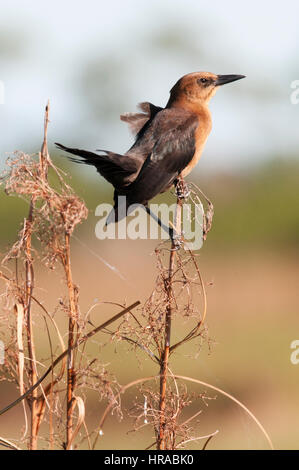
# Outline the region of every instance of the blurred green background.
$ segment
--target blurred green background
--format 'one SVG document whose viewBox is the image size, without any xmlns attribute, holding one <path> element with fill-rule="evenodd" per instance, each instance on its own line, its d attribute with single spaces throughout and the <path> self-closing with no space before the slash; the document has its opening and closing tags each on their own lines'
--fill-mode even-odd
<svg viewBox="0 0 299 470">
<path fill-rule="evenodd" d="M 112 202 L 112 188 L 92 169 L 70 164 L 52 145 L 56 141 L 73 147 L 106 148 L 120 153 L 126 151 L 133 141 L 119 115 L 126 111 L 134 111 L 137 102 L 149 100 L 158 105 L 165 105 L 169 90 L 181 75 L 198 70 L 246 75 L 247 79 L 219 90 L 211 105 L 214 125 L 201 161 L 188 179 L 195 182 L 213 202 L 215 210 L 213 227 L 200 254 L 200 267 L 207 286 L 209 335 L 212 342 L 211 351 L 205 344 L 196 360 L 185 360 L 193 352 L 191 346 L 174 357 L 173 369 L 179 374 L 188 375 L 222 388 L 246 404 L 264 425 L 277 449 L 298 449 L 299 393 L 299 367 L 290 362 L 290 343 L 299 337 L 298 287 L 299 218 L 298 214 L 299 144 L 298 122 L 299 106 L 291 103 L 291 83 L 299 78 L 298 55 L 298 3 L 288 0 L 282 5 L 252 1 L 249 6 L 233 0 L 209 3 L 201 1 L 136 1 L 86 2 L 53 1 L 49 4 L 5 0 L 1 2 L 0 35 L 0 79 L 4 86 L 4 99 L 0 107 L 0 167 L 4 170 L 6 157 L 16 149 L 35 154 L 41 146 L 44 106 L 49 97 L 51 104 L 49 134 L 50 153 L 56 164 L 71 174 L 71 184 L 89 208 L 89 218 L 76 232 L 73 241 L 73 265 L 75 282 L 80 286 L 81 309 L 83 313 L 97 299 L 119 302 L 145 300 L 152 291 L 156 274 L 153 241 L 96 240 L 94 231 L 97 220 L 94 213 L 99 202 Z M 219 396 L 216 401 L 211 401 L 200 417 L 199 435 L 220 430 L 208 447 L 216 449 L 238 449 L 267 448 L 259 429 L 234 405 Z M 14 239 L 27 212 L 26 202 L 7 195 L 0 189 L 1 258 Z M 103 448 L 144 448 L 153 440 L 151 431 L 127 434 L 133 423 L 126 419 L 120 424 L 114 416 L 107 423 L 106 431 L 99 444 Z M 141 371 L 134 356 L 123 346 L 103 348 L 103 360 L 109 363 L 121 383 L 158 372 L 148 361 Z M 50 310 L 54 309 L 62 289 L 59 271 L 51 276 L 40 267 L 38 292 Z M 21 406 L 3 416 L 0 421 L 0 436 L 16 440 L 23 421 Z M 3 407 L 17 394 L 13 387 L 0 382 L 0 400 Z M 91 424 L 103 407 L 91 397 L 87 418 Z M 96 324 L 113 313 L 103 309 L 92 318 Z M 123 280 L 98 258 L 103 258 L 122 274 Z M 129 406 L 135 396 L 132 392 L 124 402 Z M 40 343 L 40 353 L 44 357 L 49 352 Z M 203 404 L 195 402 L 194 411 Z"/>
</svg>

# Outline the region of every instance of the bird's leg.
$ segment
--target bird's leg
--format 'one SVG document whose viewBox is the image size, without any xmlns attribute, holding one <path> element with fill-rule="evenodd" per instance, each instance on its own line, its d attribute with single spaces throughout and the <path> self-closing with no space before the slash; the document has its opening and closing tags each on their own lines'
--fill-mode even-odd
<svg viewBox="0 0 299 470">
<path fill-rule="evenodd" d="M 189 197 L 190 193 L 190 191 L 188 185 L 181 176 L 178 176 L 174 182 L 176 196 L 180 199 L 186 199 Z"/>
<path fill-rule="evenodd" d="M 148 206 L 145 206 L 146 211 L 158 224 L 169 236 L 175 249 L 180 249 L 181 245 L 181 236 L 177 233 L 175 229 L 163 223 L 161 219 L 155 214 L 152 212 Z"/>
</svg>

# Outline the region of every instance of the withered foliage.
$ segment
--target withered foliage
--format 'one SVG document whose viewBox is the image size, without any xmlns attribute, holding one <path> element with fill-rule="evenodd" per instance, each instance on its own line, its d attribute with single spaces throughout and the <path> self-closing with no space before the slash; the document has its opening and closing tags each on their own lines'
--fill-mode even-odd
<svg viewBox="0 0 299 470">
<path fill-rule="evenodd" d="M 1 296 L 1 339 L 5 348 L 0 380 L 16 383 L 21 397 L 1 411 L 1 415 L 21 401 L 24 411 L 25 424 L 18 445 L 26 445 L 30 449 L 37 449 L 39 434 L 42 423 L 48 423 L 48 439 L 40 438 L 40 443 L 49 448 L 74 448 L 76 435 L 83 432 L 89 442 L 89 435 L 85 421 L 85 391 L 90 389 L 98 394 L 98 398 L 112 404 L 113 408 L 119 409 L 117 395 L 119 388 L 117 381 L 96 358 L 92 360 L 85 354 L 84 345 L 87 339 L 102 328 L 90 331 L 90 326 L 79 310 L 79 287 L 73 282 L 70 256 L 70 238 L 76 226 L 88 217 L 88 209 L 65 181 L 65 176 L 51 161 L 47 148 L 48 107 L 46 107 L 45 136 L 41 152 L 35 156 L 30 156 L 18 151 L 7 161 L 7 170 L 0 180 L 7 194 L 24 199 L 28 202 L 29 209 L 16 241 L 3 258 L 0 278 L 4 283 L 5 289 Z M 37 261 L 52 271 L 57 263 L 62 267 L 67 294 L 66 299 L 57 298 L 57 305 L 52 312 L 48 311 L 45 302 L 39 301 L 36 287 L 35 268 Z M 41 319 L 45 323 L 49 346 L 49 357 L 44 358 L 38 357 L 35 345 L 35 338 L 41 323 Z M 67 334 L 68 345 L 64 345 L 65 332 L 60 332 L 55 319 L 60 311 L 68 317 L 69 325 Z M 46 386 L 43 380 L 49 375 L 52 379 Z M 67 409 L 63 414 L 66 396 Z M 58 348 L 63 352 L 57 357 Z M 62 433 L 66 433 L 65 440 Z"/>
<path fill-rule="evenodd" d="M 133 314 L 127 315 L 119 328 L 114 334 L 119 339 L 126 340 L 131 347 L 135 350 L 141 363 L 140 357 L 148 357 L 157 365 L 159 373 L 163 376 L 163 364 L 167 339 L 166 330 L 171 328 L 173 341 L 169 345 L 167 361 L 166 382 L 163 399 L 165 406 L 161 411 L 161 382 L 154 381 L 149 388 L 144 382 L 139 385 L 139 398 L 130 410 L 130 416 L 134 418 L 135 422 L 133 430 L 137 431 L 148 426 L 153 427 L 155 439 L 151 447 L 164 445 L 165 449 L 175 449 L 182 448 L 189 442 L 196 439 L 194 432 L 196 422 L 186 418 L 193 403 L 201 402 L 205 409 L 207 402 L 203 400 L 208 397 L 203 393 L 199 394 L 189 393 L 185 385 L 178 382 L 173 375 L 170 358 L 175 351 L 190 341 L 194 341 L 192 357 L 196 357 L 205 341 L 209 341 L 207 328 L 205 323 L 206 311 L 206 294 L 203 280 L 198 267 L 198 257 L 188 249 L 184 250 L 184 241 L 181 249 L 173 251 L 166 248 L 165 243 L 156 248 L 155 252 L 158 274 L 153 292 L 145 303 L 138 318 Z M 175 260 L 171 277 L 169 277 L 169 255 L 175 253 Z M 176 333 L 176 325 L 180 325 L 179 331 L 186 331 L 180 338 Z M 167 318 L 166 312 L 171 312 L 171 318 Z M 160 433 L 163 425 L 162 444 Z M 161 416 L 165 417 L 162 424 Z"/>
<path fill-rule="evenodd" d="M 76 226 L 87 218 L 87 208 L 65 181 L 65 176 L 51 161 L 47 148 L 48 107 L 45 122 L 45 136 L 41 152 L 36 156 L 29 156 L 19 151 L 7 161 L 8 170 L 1 180 L 7 194 L 27 199 L 29 210 L 16 241 L 4 258 L 0 277 L 6 286 L 1 298 L 2 307 L 0 332 L 5 346 L 5 361 L 0 379 L 16 383 L 19 390 L 20 398 L 0 411 L 1 415 L 19 403 L 23 403 L 25 424 L 18 446 L 25 445 L 30 449 L 45 448 L 59 448 L 72 449 L 79 445 L 95 448 L 106 417 L 113 410 L 122 418 L 121 395 L 129 388 L 135 386 L 139 389 L 139 400 L 129 409 L 129 415 L 135 419 L 134 427 L 136 431 L 145 426 L 152 426 L 154 441 L 147 448 L 155 446 L 159 449 L 178 449 L 197 439 L 194 428 L 201 410 L 188 417 L 186 412 L 198 398 L 204 407 L 208 398 L 204 393 L 196 394 L 188 392 L 187 387 L 176 379 L 171 367 L 170 357 L 177 349 L 190 341 L 194 341 L 193 357 L 197 354 L 203 341 L 207 340 L 207 329 L 205 323 L 207 308 L 205 288 L 198 265 L 198 256 L 185 247 L 182 237 L 180 251 L 173 242 L 169 250 L 166 243 L 159 245 L 155 251 L 158 274 L 153 292 L 139 312 L 133 311 L 139 302 L 122 309 L 119 313 L 98 327 L 90 330 L 89 315 L 81 313 L 79 305 L 79 288 L 73 281 L 71 266 L 70 238 Z M 137 352 L 138 360 L 142 363 L 145 354 L 156 364 L 154 378 L 143 378 L 121 387 L 117 380 L 97 358 L 91 358 L 85 351 L 86 341 L 99 331 L 110 335 L 110 341 L 124 341 Z M 39 301 L 36 293 L 35 264 L 38 260 L 47 268 L 53 270 L 57 262 L 62 267 L 67 294 L 66 299 L 58 299 L 54 311 L 49 312 L 45 304 Z M 97 427 L 91 431 L 87 429 L 85 418 L 88 394 L 90 390 L 97 393 L 100 401 L 105 400 L 107 407 Z M 49 345 L 49 357 L 43 358 L 37 357 L 34 338 L 39 317 L 45 322 Z M 203 220 L 203 239 L 211 227 L 213 206 L 193 184 L 190 188 L 190 201 L 203 207 L 201 200 L 205 198 L 207 206 Z M 61 333 L 54 319 L 60 311 L 68 318 L 67 345 L 64 344 L 65 332 Z M 178 196 L 175 228 L 180 234 L 182 201 Z M 185 332 L 180 338 L 174 328 L 177 323 L 183 324 Z M 39 434 L 42 423 L 47 423 L 48 431 L 41 439 Z M 15 444 L 0 438 L 9 447 L 16 448 Z M 119 326 L 111 326 L 116 320 L 120 320 Z M 58 339 L 54 340 L 52 331 L 53 327 Z M 51 377 L 46 386 L 45 377 Z"/>
<path fill-rule="evenodd" d="M 41 243 L 49 266 L 52 267 L 59 256 L 62 256 L 64 251 L 65 234 L 71 235 L 77 225 L 87 218 L 88 211 L 83 201 L 81 201 L 64 179 L 62 173 L 49 159 L 47 159 L 54 174 L 58 178 L 59 189 L 55 189 L 49 182 L 41 170 L 40 159 L 16 151 L 15 155 L 7 160 L 8 169 L 1 179 L 5 186 L 5 192 L 9 195 L 15 195 L 26 199 L 31 206 L 30 223 L 30 229 Z M 18 239 L 7 254 L 3 261 L 7 261 L 13 258 L 18 258 L 25 247 L 28 234 L 28 221 L 25 219 L 23 228 L 19 234 Z"/>
</svg>

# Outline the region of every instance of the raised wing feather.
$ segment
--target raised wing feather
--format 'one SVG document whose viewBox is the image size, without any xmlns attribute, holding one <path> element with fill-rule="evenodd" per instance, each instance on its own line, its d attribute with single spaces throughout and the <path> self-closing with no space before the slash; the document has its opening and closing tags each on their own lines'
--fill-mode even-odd
<svg viewBox="0 0 299 470">
<path fill-rule="evenodd" d="M 138 136 L 139 133 L 150 119 L 153 119 L 156 114 L 164 108 L 156 106 L 149 102 L 144 102 L 139 104 L 138 103 L 138 108 L 143 112 L 139 113 L 125 113 L 119 117 L 120 119 L 128 124 L 131 131 L 134 135 Z"/>
</svg>

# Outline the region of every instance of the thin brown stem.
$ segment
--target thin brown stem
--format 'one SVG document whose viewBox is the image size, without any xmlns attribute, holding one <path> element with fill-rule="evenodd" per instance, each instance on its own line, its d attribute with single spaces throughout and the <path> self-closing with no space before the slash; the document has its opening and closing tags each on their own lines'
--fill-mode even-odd
<svg viewBox="0 0 299 470">
<path fill-rule="evenodd" d="M 26 221 L 25 222 L 25 250 L 26 290 L 26 310 L 27 332 L 27 342 L 29 361 L 29 367 L 30 387 L 33 387 L 36 383 L 38 378 L 37 374 L 36 365 L 35 347 L 33 333 L 31 309 L 31 302 L 34 285 L 34 274 L 32 254 L 32 227 L 34 220 L 34 201 L 32 197 L 30 202 L 29 213 Z M 30 444 L 29 446 L 30 450 L 37 450 L 37 438 L 39 426 L 39 414 L 37 401 L 38 395 L 37 389 L 33 389 L 31 397 L 31 423 Z M 47 179 L 47 162 L 48 158 L 47 133 L 49 118 L 49 103 L 48 103 L 45 110 L 44 135 L 42 147 L 40 155 L 40 175 L 42 179 Z"/>
<path fill-rule="evenodd" d="M 176 246 L 173 240 L 172 242 L 169 263 L 168 276 L 165 282 L 167 301 L 167 305 L 165 319 L 164 347 L 161 358 L 160 375 L 160 390 L 159 413 L 159 426 L 157 444 L 157 450 L 165 450 L 167 447 L 167 442 L 165 432 L 166 416 L 165 418 L 166 399 L 167 377 L 171 337 L 172 305 L 173 300 L 172 287 L 175 263 L 176 251 Z M 178 198 L 177 201 L 176 212 L 174 226 L 176 232 L 180 234 L 181 220 L 181 215 L 182 199 Z"/>
<path fill-rule="evenodd" d="M 41 149 L 40 156 L 40 174 L 42 178 L 46 180 L 48 175 L 49 155 L 47 143 L 47 135 L 49 119 L 49 111 L 50 107 L 49 100 L 48 102 L 45 109 L 44 126 L 44 137 Z"/>
<path fill-rule="evenodd" d="M 36 383 L 37 379 L 36 364 L 35 349 L 33 333 L 31 309 L 31 301 L 33 289 L 34 275 L 32 253 L 32 249 L 31 245 L 32 241 L 33 205 L 32 199 L 30 203 L 29 213 L 26 221 L 25 222 L 25 256 L 26 292 L 26 309 L 25 307 L 26 323 L 27 343 L 29 362 L 29 381 L 31 388 Z M 31 410 L 31 422 L 30 437 L 29 450 L 37 450 L 37 423 L 38 419 L 36 403 L 37 397 L 37 389 L 32 391 L 30 402 Z"/>
<path fill-rule="evenodd" d="M 74 394 L 76 378 L 76 374 L 74 365 L 75 361 L 74 354 L 75 334 L 75 330 L 77 323 L 77 307 L 75 291 L 72 276 L 70 257 L 70 236 L 67 232 L 65 235 L 65 248 L 64 267 L 66 276 L 69 300 L 69 320 L 68 343 L 68 351 L 69 349 L 67 365 L 67 415 L 66 438 L 66 449 L 71 449 L 72 436 L 73 430 L 73 410 L 75 405 Z"/>
</svg>

